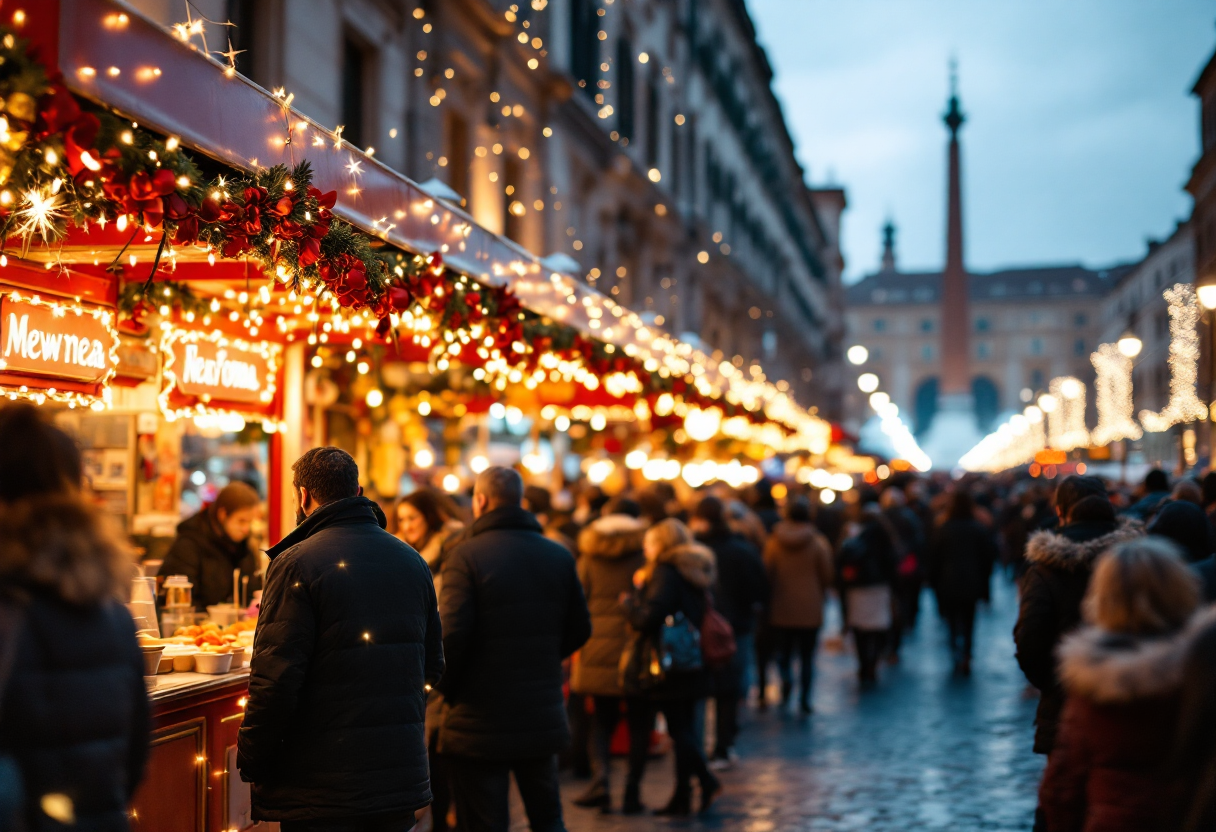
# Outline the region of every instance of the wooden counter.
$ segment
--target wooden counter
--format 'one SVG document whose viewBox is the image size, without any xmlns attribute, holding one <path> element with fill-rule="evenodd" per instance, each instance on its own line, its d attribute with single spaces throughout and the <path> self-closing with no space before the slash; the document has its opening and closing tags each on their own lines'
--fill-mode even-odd
<svg viewBox="0 0 1216 832">
<path fill-rule="evenodd" d="M 156 676 L 157 685 L 149 689 L 152 712 L 151 750 L 145 777 L 132 804 L 131 816 L 133 832 L 240 832 L 252 829 L 268 832 L 278 825 L 252 823 L 249 785 L 242 782 L 236 769 L 236 743 L 248 686 L 248 668 L 221 675 L 178 673 Z"/>
</svg>

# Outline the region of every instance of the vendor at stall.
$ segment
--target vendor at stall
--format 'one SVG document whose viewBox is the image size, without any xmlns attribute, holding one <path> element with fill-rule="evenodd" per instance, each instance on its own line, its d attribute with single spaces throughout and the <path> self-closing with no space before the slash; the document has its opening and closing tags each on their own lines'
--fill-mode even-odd
<svg viewBox="0 0 1216 832">
<path fill-rule="evenodd" d="M 214 501 L 177 526 L 177 535 L 160 569 L 161 576 L 186 575 L 193 585 L 192 596 L 196 609 L 203 611 L 209 605 L 233 602 L 233 572 L 239 568 L 242 580 L 249 577 L 248 592 L 261 587 L 258 555 L 250 543 L 252 527 L 262 500 L 252 487 L 242 482 L 232 482 L 221 490 Z"/>
</svg>

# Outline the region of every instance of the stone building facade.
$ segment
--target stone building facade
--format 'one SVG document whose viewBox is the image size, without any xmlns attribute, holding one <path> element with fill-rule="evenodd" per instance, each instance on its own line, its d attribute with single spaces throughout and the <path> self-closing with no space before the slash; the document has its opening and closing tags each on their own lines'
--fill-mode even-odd
<svg viewBox="0 0 1216 832">
<path fill-rule="evenodd" d="M 1103 301 L 1125 267 L 1097 271 L 1078 265 L 1020 267 L 990 272 L 968 272 L 971 391 L 981 429 L 987 430 L 1000 413 L 1019 410 L 1055 376 L 1072 375 L 1091 385 L 1094 372 L 1088 356 L 1097 346 L 1103 330 Z M 940 375 L 941 272 L 900 272 L 894 254 L 894 229 L 888 229 L 883 269 L 846 288 L 846 345 L 865 345 L 870 357 L 858 371 L 874 372 L 915 431 L 922 431 L 935 413 Z M 871 416 L 864 396 L 850 382 L 845 409 L 856 424 Z"/>
<path fill-rule="evenodd" d="M 840 223 L 846 197 L 840 188 L 809 189 L 771 85 L 772 70 L 741 0 L 196 0 L 192 5 L 211 20 L 236 26 L 206 25 L 211 51 L 245 50 L 234 58 L 240 72 L 264 87 L 294 93 L 293 105 L 325 125 L 344 125 L 343 136 L 418 182 L 440 181 L 478 223 L 551 260 L 677 335 L 690 334 L 740 368 L 762 361 L 769 378 L 830 417 L 840 401 L 842 317 Z M 167 26 L 184 19 L 180 0 L 135 0 L 137 8 Z"/>
</svg>

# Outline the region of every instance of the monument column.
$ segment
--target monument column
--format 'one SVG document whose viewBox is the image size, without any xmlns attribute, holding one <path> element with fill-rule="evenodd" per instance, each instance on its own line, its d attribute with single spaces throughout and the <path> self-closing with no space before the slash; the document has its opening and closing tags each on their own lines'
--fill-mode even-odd
<svg viewBox="0 0 1216 832">
<path fill-rule="evenodd" d="M 941 287 L 941 380 L 939 389 L 941 397 L 970 395 L 969 348 L 969 329 L 970 325 L 968 280 L 964 262 L 959 131 L 965 120 L 961 111 L 952 72 L 952 90 L 944 120 L 950 132 L 948 152 L 948 202 L 946 246 L 946 258 Z"/>
</svg>

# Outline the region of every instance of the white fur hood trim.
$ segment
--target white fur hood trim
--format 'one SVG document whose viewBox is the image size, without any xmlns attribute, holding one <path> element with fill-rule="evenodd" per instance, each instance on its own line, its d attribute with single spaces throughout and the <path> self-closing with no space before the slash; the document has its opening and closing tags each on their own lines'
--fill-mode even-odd
<svg viewBox="0 0 1216 832">
<path fill-rule="evenodd" d="M 1091 567 L 1098 556 L 1119 543 L 1143 536 L 1143 525 L 1134 519 L 1123 518 L 1114 530 L 1103 536 L 1084 542 L 1076 542 L 1055 531 L 1045 530 L 1034 533 L 1026 545 L 1026 558 L 1031 563 L 1039 563 L 1068 571 L 1075 571 Z"/>
</svg>

